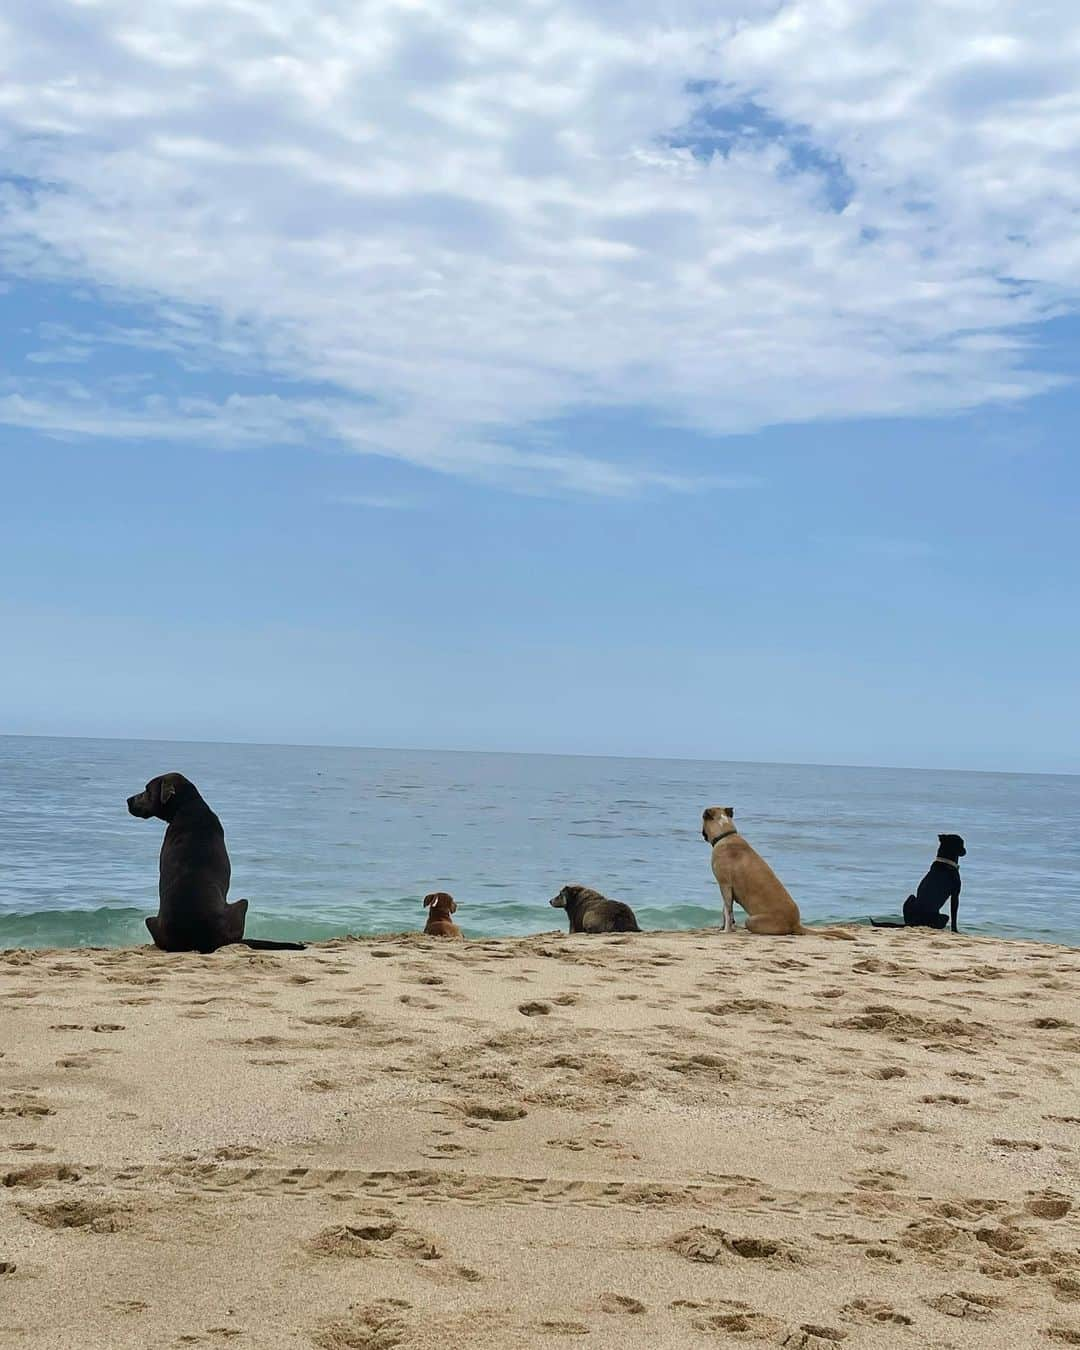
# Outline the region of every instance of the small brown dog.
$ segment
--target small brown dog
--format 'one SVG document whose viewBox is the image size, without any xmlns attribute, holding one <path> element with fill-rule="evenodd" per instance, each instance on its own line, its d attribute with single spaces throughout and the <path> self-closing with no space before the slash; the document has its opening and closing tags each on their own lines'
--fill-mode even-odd
<svg viewBox="0 0 1080 1350">
<path fill-rule="evenodd" d="M 449 918 L 457 909 L 456 903 L 448 893 L 439 892 L 426 895 L 422 904 L 430 909 L 424 931 L 425 935 L 462 939 L 463 935 L 461 929 Z"/>
</svg>

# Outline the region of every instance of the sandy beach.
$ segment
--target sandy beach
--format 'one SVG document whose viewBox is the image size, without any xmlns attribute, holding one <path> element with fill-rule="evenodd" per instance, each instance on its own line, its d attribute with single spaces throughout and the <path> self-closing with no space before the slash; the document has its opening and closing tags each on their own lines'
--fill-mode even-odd
<svg viewBox="0 0 1080 1350">
<path fill-rule="evenodd" d="M 860 931 L 856 940 L 724 938 L 715 932 L 438 943 L 418 936 L 325 942 L 302 953 L 168 956 L 155 950 L 9 951 L 0 959 L 0 1339 L 13 1346 L 352 1348 L 782 1346 L 809 1350 L 1080 1345 L 1080 1210 L 1074 1206 L 1080 1157 L 1080 952 L 1062 947 L 925 933 Z"/>
</svg>

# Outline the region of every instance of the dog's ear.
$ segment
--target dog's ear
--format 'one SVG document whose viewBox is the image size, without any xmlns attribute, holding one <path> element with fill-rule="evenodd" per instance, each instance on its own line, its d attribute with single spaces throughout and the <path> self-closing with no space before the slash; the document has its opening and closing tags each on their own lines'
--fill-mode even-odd
<svg viewBox="0 0 1080 1350">
<path fill-rule="evenodd" d="M 432 906 L 437 898 L 435 893 L 432 893 L 425 896 L 423 900 L 423 906 L 428 907 Z"/>
<path fill-rule="evenodd" d="M 449 904 L 450 912 L 455 913 L 458 907 L 455 901 L 451 897 Z"/>
<path fill-rule="evenodd" d="M 730 819 L 734 819 L 734 807 L 730 806 L 721 808 L 721 813 L 725 815 Z"/>
<path fill-rule="evenodd" d="M 170 776 L 165 776 L 161 782 L 159 792 L 159 800 L 162 807 L 174 796 L 176 791 L 175 782 Z"/>
</svg>

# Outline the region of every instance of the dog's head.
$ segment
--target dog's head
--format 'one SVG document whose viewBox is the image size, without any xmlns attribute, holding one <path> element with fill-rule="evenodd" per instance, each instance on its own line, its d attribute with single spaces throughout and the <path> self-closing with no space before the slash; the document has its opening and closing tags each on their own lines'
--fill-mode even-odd
<svg viewBox="0 0 1080 1350">
<path fill-rule="evenodd" d="M 451 895 L 443 891 L 426 895 L 423 901 L 424 907 L 430 907 L 434 916 L 444 916 L 456 912 L 457 906 Z"/>
<path fill-rule="evenodd" d="M 127 806 L 130 814 L 145 819 L 154 817 L 168 821 L 172 819 L 182 802 L 196 792 L 193 784 L 179 773 L 168 773 L 151 779 L 143 791 L 127 799 Z"/>
<path fill-rule="evenodd" d="M 720 835 L 731 831 L 735 828 L 733 824 L 734 808 L 730 806 L 716 806 L 705 808 L 702 818 L 702 838 L 711 845 Z"/>
<path fill-rule="evenodd" d="M 939 853 L 944 856 L 955 860 L 966 855 L 966 849 L 963 838 L 957 834 L 939 834 Z"/>
<path fill-rule="evenodd" d="M 586 891 L 586 887 L 571 884 L 563 887 L 558 894 L 549 901 L 551 907 L 566 909 L 568 905 L 579 901 Z"/>
</svg>

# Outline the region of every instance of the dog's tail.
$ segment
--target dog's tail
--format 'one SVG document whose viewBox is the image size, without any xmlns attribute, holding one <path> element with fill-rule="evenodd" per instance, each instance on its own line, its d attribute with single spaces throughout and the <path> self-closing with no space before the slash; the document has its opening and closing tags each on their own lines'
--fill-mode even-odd
<svg viewBox="0 0 1080 1350">
<path fill-rule="evenodd" d="M 306 943 L 294 942 L 254 939 L 241 939 L 239 944 L 255 950 L 306 950 Z"/>
<path fill-rule="evenodd" d="M 907 926 L 904 922 L 892 920 L 879 919 L 869 916 L 868 919 L 870 926 L 874 928 L 904 928 Z"/>
<path fill-rule="evenodd" d="M 814 935 L 829 938 L 856 941 L 855 934 L 841 928 L 821 928 L 817 927 L 807 928 L 800 924 L 795 932 L 800 935 Z"/>
</svg>

